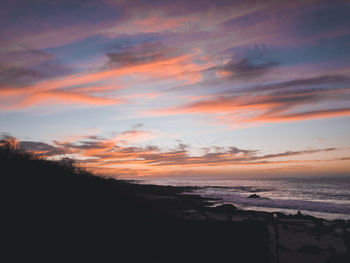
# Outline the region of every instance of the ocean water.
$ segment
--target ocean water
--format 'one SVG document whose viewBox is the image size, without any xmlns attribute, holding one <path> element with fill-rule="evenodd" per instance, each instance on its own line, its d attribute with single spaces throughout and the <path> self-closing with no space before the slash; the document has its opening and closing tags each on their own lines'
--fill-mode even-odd
<svg viewBox="0 0 350 263">
<path fill-rule="evenodd" d="M 196 186 L 201 187 L 191 192 L 206 197 L 219 198 L 218 204 L 228 203 L 232 204 L 242 209 L 274 212 L 276 211 L 288 214 L 294 214 L 300 211 L 304 214 L 326 219 L 331 220 L 339 219 L 350 220 L 350 176 L 334 177 L 304 177 L 282 178 L 261 178 L 257 179 L 241 178 L 206 179 L 200 178 L 153 179 L 138 181 L 142 183 L 161 185 L 184 186 Z M 262 198 L 247 198 L 252 194 L 257 194 Z"/>
</svg>

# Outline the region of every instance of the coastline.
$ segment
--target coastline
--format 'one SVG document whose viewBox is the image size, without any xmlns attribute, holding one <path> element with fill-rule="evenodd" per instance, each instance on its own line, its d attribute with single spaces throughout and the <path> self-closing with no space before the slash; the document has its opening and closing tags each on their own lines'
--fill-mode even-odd
<svg viewBox="0 0 350 263">
<path fill-rule="evenodd" d="M 201 186 L 167 186 L 147 184 L 138 184 L 134 181 L 126 181 L 94 175 L 75 165 L 72 159 L 58 161 L 43 159 L 19 149 L 2 146 L 0 150 L 0 160 L 2 164 L 1 191 L 4 200 L 2 238 L 5 242 L 4 251 L 0 256 L 0 262 L 127 262 L 174 263 L 183 262 L 193 263 L 238 261 L 243 262 L 290 263 L 288 262 L 346 263 L 350 262 L 350 221 L 336 220 L 331 221 L 301 214 L 289 215 L 250 210 L 242 210 L 213 196 L 209 197 L 198 195 Z M 256 191 L 250 193 L 252 200 L 260 199 Z"/>
<path fill-rule="evenodd" d="M 203 197 L 197 194 L 191 194 L 191 192 L 199 189 L 201 187 L 171 186 L 165 186 L 146 184 L 133 184 L 134 187 L 144 194 L 145 198 L 156 200 L 170 212 L 177 216 L 188 220 L 219 221 L 245 222 L 252 221 L 263 222 L 267 226 L 269 234 L 269 246 L 273 258 L 276 258 L 276 254 L 279 254 L 280 262 L 334 262 L 326 260 L 337 257 L 346 253 L 348 249 L 346 245 L 349 238 L 346 233 L 350 233 L 350 220 L 328 220 L 298 213 L 293 215 L 288 215 L 281 213 L 277 213 L 249 210 L 242 210 L 230 204 L 218 204 L 219 199 Z M 278 237 L 278 252 L 276 252 L 276 230 Z M 275 213 L 278 219 L 274 218 Z"/>
</svg>

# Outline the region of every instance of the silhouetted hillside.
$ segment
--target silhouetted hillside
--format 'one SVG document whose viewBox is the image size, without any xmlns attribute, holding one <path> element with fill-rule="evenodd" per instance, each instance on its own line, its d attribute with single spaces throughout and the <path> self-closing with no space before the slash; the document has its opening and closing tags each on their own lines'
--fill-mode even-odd
<svg viewBox="0 0 350 263">
<path fill-rule="evenodd" d="M 255 262 L 255 258 L 259 257 L 259 262 L 268 262 L 269 255 L 267 230 L 263 224 L 250 222 L 242 223 L 208 221 L 180 220 L 171 208 L 163 203 L 147 198 L 147 191 L 172 191 L 166 188 L 142 186 L 95 176 L 76 166 L 72 160 L 53 161 L 38 157 L 23 151 L 13 140 L 1 141 L 0 150 L 2 212 L 1 235 L 5 245 L 0 256 L 0 262 L 174 262 Z"/>
</svg>

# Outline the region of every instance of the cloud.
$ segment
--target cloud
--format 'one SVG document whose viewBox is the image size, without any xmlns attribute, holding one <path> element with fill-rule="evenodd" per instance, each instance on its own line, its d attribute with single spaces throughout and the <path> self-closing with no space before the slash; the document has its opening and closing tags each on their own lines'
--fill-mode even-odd
<svg viewBox="0 0 350 263">
<path fill-rule="evenodd" d="M 39 91 L 37 92 L 31 92 L 28 94 L 18 95 L 13 98 L 6 96 L 2 100 L 0 92 L 0 99 L 1 103 L 0 110 L 14 110 L 25 109 L 31 107 L 43 105 L 64 104 L 70 104 L 104 106 L 117 105 L 123 102 L 122 100 L 113 98 L 93 96 L 87 95 L 80 93 L 71 92 L 55 91 Z M 20 94 L 21 89 L 17 90 Z M 24 93 L 26 91 L 23 89 Z"/>
<path fill-rule="evenodd" d="M 154 116 L 189 114 L 193 117 L 199 116 L 232 126 L 246 126 L 265 123 L 295 121 L 342 116 L 350 116 L 350 85 L 347 56 L 349 19 L 347 15 L 348 5 L 343 1 L 306 0 L 302 1 L 209 0 L 193 1 L 184 0 L 168 1 L 128 0 L 76 1 L 34 1 L 15 0 L 1 8 L 0 17 L 5 22 L 0 24 L 0 110 L 24 110 L 37 106 L 75 105 L 87 107 L 120 105 L 123 118 L 134 114 L 134 110 Z M 200 157 L 191 155 L 191 147 L 181 141 L 175 149 L 161 149 L 155 146 L 141 146 L 136 144 L 148 142 L 159 134 L 149 133 L 136 126 L 127 131 L 115 134 L 110 138 L 98 136 L 85 137 L 72 142 L 55 142 L 52 146 L 79 155 L 86 160 L 86 166 L 95 164 L 101 168 L 112 171 L 114 166 L 124 165 L 123 172 L 133 174 L 136 168 L 143 172 L 179 164 L 186 166 L 243 165 L 272 162 L 272 158 L 281 158 L 313 153 L 285 152 L 273 157 L 267 155 L 263 160 L 256 150 L 231 147 L 208 147 Z M 39 152 L 41 148 L 53 152 L 48 145 L 36 145 L 26 144 Z M 109 116 L 111 108 L 102 109 Z M 152 98 L 151 104 L 146 98 Z"/>
<path fill-rule="evenodd" d="M 0 52 L 9 58 L 16 53 L 22 62 L 26 56 L 38 57 L 30 60 L 43 61 L 34 65 L 0 63 L 2 71 L 2 97 L 12 94 L 9 100 L 14 105 L 5 105 L 2 109 L 22 109 L 33 106 L 35 101 L 45 105 L 51 103 L 95 105 L 110 105 L 122 103 L 116 97 L 115 91 L 121 88 L 121 78 L 137 78 L 148 77 L 155 81 L 163 80 L 176 81 L 176 85 L 194 85 L 202 82 L 208 69 L 214 69 L 221 76 L 242 80 L 253 79 L 266 75 L 279 64 L 271 60 L 262 60 L 249 56 L 232 58 L 224 63 L 215 63 L 226 49 L 248 45 L 257 45 L 270 41 L 261 27 L 268 29 L 272 28 L 271 21 L 267 21 L 268 28 L 261 19 L 270 16 L 278 20 L 281 16 L 275 16 L 281 12 L 285 14 L 290 6 L 294 10 L 306 5 L 312 6 L 313 1 L 299 1 L 282 5 L 275 1 L 265 1 L 261 3 L 253 1 L 162 1 L 157 3 L 146 1 L 134 1 L 132 7 L 125 1 L 108 1 L 99 4 L 93 3 L 63 1 L 55 4 L 44 2 L 29 4 L 24 1 L 17 1 L 2 10 L 3 17 L 10 22 L 0 29 L 3 33 L 3 44 Z M 69 44 L 79 41 L 84 48 L 88 37 L 110 38 L 103 50 L 108 60 L 104 69 L 69 75 L 69 68 L 64 68 L 49 54 L 42 50 L 59 46 L 69 48 Z M 136 36 L 157 35 L 163 42 L 147 42 L 136 45 L 128 45 L 110 50 L 111 43 L 123 42 L 120 38 L 129 39 L 131 35 Z M 199 50 L 209 58 L 205 65 L 195 50 Z M 55 100 L 47 89 L 54 90 L 58 95 Z M 64 93 L 63 89 L 75 89 L 75 92 Z M 238 30 L 242 25 L 250 27 L 243 30 Z M 225 30 L 225 26 L 232 26 L 232 31 Z M 283 18 L 281 28 L 285 25 Z M 82 53 L 87 51 L 82 47 Z M 82 94 L 82 100 L 77 99 Z"/>
<path fill-rule="evenodd" d="M 293 33 L 300 36 L 317 36 L 321 34 L 323 35 L 332 32 L 332 34 L 342 32 L 346 34 L 346 31 L 342 30 L 349 28 L 350 24 L 350 20 L 348 15 L 350 11 L 350 6 L 348 2 L 343 0 L 339 0 L 335 1 L 322 1 L 322 4 L 316 5 L 303 10 L 299 13 L 298 19 L 295 19 L 293 28 L 295 28 Z"/>
<path fill-rule="evenodd" d="M 245 47 L 241 46 L 237 47 L 233 46 L 223 52 L 222 57 L 224 57 L 223 64 L 218 65 L 213 68 L 216 72 L 216 74 L 220 76 L 225 79 L 246 81 L 244 80 L 253 80 L 261 77 L 271 72 L 275 69 L 280 65 L 275 58 L 270 58 L 269 55 L 271 48 L 264 45 L 255 45 L 253 48 L 248 45 Z"/>
<path fill-rule="evenodd" d="M 133 143 L 138 143 L 150 140 L 155 138 L 159 136 L 158 135 L 154 133 L 140 130 L 128 130 L 116 135 L 113 139 L 114 140 L 118 143 L 128 144 Z"/>
<path fill-rule="evenodd" d="M 261 76 L 263 75 L 273 68 L 277 66 L 277 63 L 273 62 L 266 62 L 254 63 L 250 60 L 246 58 L 236 62 L 232 61 L 232 60 L 223 66 L 219 67 L 216 68 L 217 71 L 219 75 L 225 78 L 248 79 L 256 78 Z"/>
<path fill-rule="evenodd" d="M 42 142 L 32 141 L 20 141 L 20 143 L 24 148 L 27 151 L 33 152 L 38 155 L 48 156 L 52 156 L 65 154 L 70 153 L 70 151 L 61 147 L 57 147 L 53 145 Z"/>
<path fill-rule="evenodd" d="M 139 129 L 145 126 L 143 125 L 145 124 L 139 123 L 135 124 L 130 127 L 133 129 Z"/>
<path fill-rule="evenodd" d="M 34 106 L 40 103 L 41 105 L 55 103 L 68 104 L 99 105 L 116 105 L 124 102 L 122 99 L 116 98 L 113 92 L 122 88 L 117 84 L 111 84 L 116 83 L 124 77 L 136 77 L 145 76 L 155 80 L 170 79 L 181 83 L 194 84 L 202 81 L 202 72 L 211 65 L 198 64 L 194 61 L 199 52 L 195 53 L 182 54 L 175 56 L 157 55 L 155 60 L 145 59 L 145 56 L 150 58 L 149 53 L 142 58 L 130 55 L 123 55 L 125 65 L 121 67 L 105 69 L 92 72 L 87 72 L 72 74 L 40 81 L 30 85 L 3 85 L 1 88 L 0 98 L 4 98 L 4 102 L 1 106 L 0 109 L 9 110 L 22 109 Z M 125 64 L 127 60 L 129 63 Z"/>
<path fill-rule="evenodd" d="M 267 122 L 276 122 L 291 121 L 310 120 L 308 119 L 326 118 L 335 117 L 350 116 L 350 107 L 348 108 L 340 108 L 325 110 L 320 110 L 308 111 L 299 113 L 283 114 L 277 114 L 273 115 L 261 116 L 255 119 L 250 120 L 252 121 Z"/>
<path fill-rule="evenodd" d="M 190 26 L 194 21 L 199 20 L 194 17 L 168 17 L 160 16 L 157 14 L 149 15 L 143 18 L 139 18 L 137 17 L 126 22 L 122 24 L 107 29 L 102 32 L 109 37 L 113 37 L 124 34 L 154 33 L 171 32 L 176 32 L 187 31 Z"/>
<path fill-rule="evenodd" d="M 104 2 L 95 3 L 78 0 L 73 2 L 66 0 L 56 2 L 38 1 L 30 2 L 23 0 L 14 0 L 0 11 L 2 20 L 0 30 L 3 36 L 0 41 L 0 52 L 17 51 L 31 49 L 45 49 L 64 45 L 96 35 L 103 29 L 110 27 L 121 20 L 122 16 L 118 14 L 117 10 L 108 5 Z"/>
<path fill-rule="evenodd" d="M 345 82 L 349 83 L 350 79 L 349 77 L 342 75 L 322 75 L 324 76 L 319 76 L 315 77 L 307 78 L 296 79 L 278 83 L 275 84 L 261 85 L 249 88 L 245 88 L 242 92 L 248 91 L 253 92 L 257 92 L 278 90 L 283 91 L 290 88 L 299 87 L 297 86 L 303 87 L 308 86 L 319 85 L 336 84 Z"/>
<path fill-rule="evenodd" d="M 338 149 L 333 147 L 333 148 L 315 149 L 310 150 L 292 151 L 288 151 L 280 153 L 263 155 L 263 156 L 252 157 L 251 159 L 254 160 L 268 159 L 275 158 L 287 157 L 294 156 L 312 154 L 322 152 L 326 152 L 335 151 Z"/>
<path fill-rule="evenodd" d="M 62 0 L 57 3 L 38 1 L 31 3 L 21 0 L 12 2 L 7 7 L 2 8 L 1 13 L 4 22 L 0 28 L 2 35 L 0 52 L 16 51 L 24 49 L 43 49 L 63 46 L 86 39 L 93 36 L 101 35 L 109 37 L 114 37 L 124 35 L 133 35 L 149 33 L 160 33 L 167 32 L 178 33 L 198 31 L 211 31 L 216 30 L 218 25 L 229 19 L 242 17 L 259 11 L 263 12 L 274 7 L 279 1 L 265 1 L 261 4 L 254 1 L 214 1 L 210 0 L 202 1 L 133 1 L 131 6 L 129 1 L 111 0 L 105 0 L 97 2 L 75 1 Z M 283 3 L 286 9 L 291 8 L 292 4 Z M 303 4 L 300 0 L 297 6 Z M 281 8 L 276 8 L 278 12 Z"/>
<path fill-rule="evenodd" d="M 57 80 L 69 79 L 72 73 L 69 69 L 61 65 L 56 57 L 46 52 L 35 50 L 25 50 L 23 51 L 12 52 L 5 54 L 0 54 L 0 99 L 1 103 L 0 110 L 17 110 L 39 105 L 56 104 L 76 104 L 99 105 L 107 105 L 120 104 L 123 100 L 91 95 L 92 92 L 97 90 L 103 92 L 103 85 L 92 87 L 93 86 L 83 88 L 79 87 L 74 90 L 64 90 L 65 86 L 57 86 Z"/>
<path fill-rule="evenodd" d="M 164 116 L 167 115 L 190 114 L 207 114 L 224 122 L 233 124 L 246 123 L 257 123 L 280 122 L 296 121 L 319 118 L 324 118 L 342 116 L 349 116 L 350 85 L 348 77 L 337 75 L 328 75 L 324 76 L 302 79 L 298 79 L 265 85 L 248 87 L 239 89 L 233 89 L 218 93 L 197 98 L 194 102 L 190 102 L 182 106 L 151 111 L 147 114 Z"/>
<path fill-rule="evenodd" d="M 125 147 L 127 145 L 148 141 L 155 138 L 160 136 L 159 133 L 147 131 L 136 129 L 132 130 L 128 130 L 123 132 L 118 133 L 114 133 L 113 137 L 109 138 L 94 135 L 84 136 L 79 136 L 76 141 L 63 141 L 65 142 L 54 141 L 54 145 L 68 149 L 69 149 L 75 152 L 86 151 L 85 155 L 89 156 L 93 152 L 98 153 L 98 154 L 102 151 L 108 152 L 121 147 Z M 137 148 L 131 147 L 129 149 L 135 149 Z"/>
<path fill-rule="evenodd" d="M 261 155 L 259 151 L 250 149 L 241 149 L 237 147 L 226 147 L 212 146 L 201 149 L 203 153 L 199 155 L 191 155 L 191 146 L 180 142 L 174 149 L 162 150 L 156 146 L 151 145 L 141 146 L 136 146 L 126 145 L 114 137 L 108 138 L 94 135 L 81 138 L 74 142 L 63 142 L 55 141 L 51 144 L 41 142 L 25 141 L 20 142 L 26 149 L 41 155 L 52 156 L 66 154 L 74 154 L 81 163 L 84 166 L 95 171 L 112 173 L 117 174 L 120 170 L 123 175 L 149 175 L 160 171 L 169 172 L 179 168 L 196 168 L 233 166 L 252 166 L 256 165 L 313 162 L 317 162 L 320 160 L 306 160 L 304 156 L 326 152 L 333 152 L 339 150 L 336 148 L 312 149 L 293 151 L 288 151 L 270 154 Z M 288 159 L 288 157 L 295 157 L 302 156 L 304 161 L 293 159 Z M 120 133 L 119 135 L 130 134 L 130 131 Z M 132 139 L 129 143 L 136 143 Z"/>
<path fill-rule="evenodd" d="M 144 42 L 137 45 L 127 46 L 122 48 L 118 48 L 118 50 L 113 52 L 107 52 L 106 54 L 109 60 L 106 66 L 110 67 L 110 68 L 127 66 L 136 65 L 147 64 L 164 60 L 168 59 L 175 56 L 177 52 L 173 48 L 165 47 L 162 43 L 158 42 Z"/>
<path fill-rule="evenodd" d="M 56 57 L 46 52 L 41 51 L 37 50 L 25 50 L 18 52 L 11 52 L 4 54 L 0 54 L 0 86 L 9 85 L 22 85 L 31 84 L 41 80 L 47 79 L 60 76 L 67 74 L 71 72 L 69 68 L 61 65 Z"/>
</svg>

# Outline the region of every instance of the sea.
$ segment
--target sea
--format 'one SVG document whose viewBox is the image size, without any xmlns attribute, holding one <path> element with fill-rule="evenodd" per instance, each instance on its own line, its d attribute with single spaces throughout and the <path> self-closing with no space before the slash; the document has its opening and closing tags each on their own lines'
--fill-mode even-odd
<svg viewBox="0 0 350 263">
<path fill-rule="evenodd" d="M 232 204 L 240 209 L 273 212 L 281 212 L 287 214 L 295 214 L 299 211 L 303 214 L 331 220 L 341 219 L 346 220 L 350 220 L 350 176 L 335 176 L 323 177 L 315 176 L 303 177 L 298 176 L 286 178 L 214 178 L 162 178 L 139 180 L 138 183 L 145 184 L 180 186 L 196 186 L 197 188 L 185 194 L 196 194 L 204 197 L 217 198 L 216 205 L 221 204 Z M 254 194 L 258 195 L 261 198 L 248 198 Z"/>
</svg>

